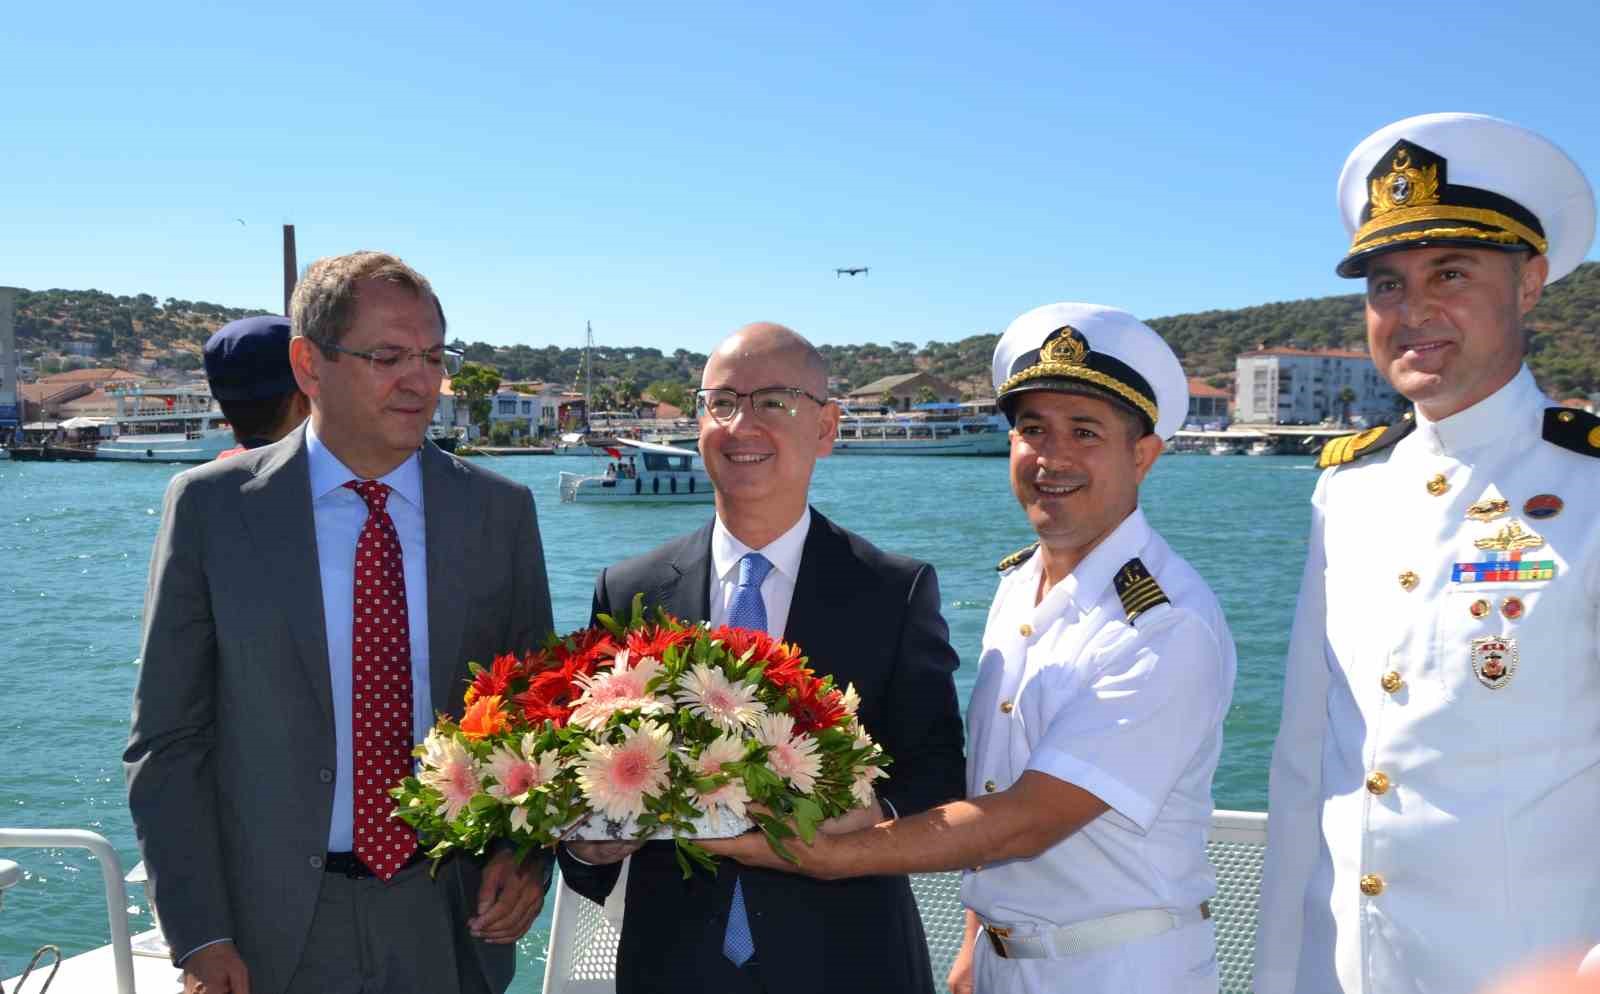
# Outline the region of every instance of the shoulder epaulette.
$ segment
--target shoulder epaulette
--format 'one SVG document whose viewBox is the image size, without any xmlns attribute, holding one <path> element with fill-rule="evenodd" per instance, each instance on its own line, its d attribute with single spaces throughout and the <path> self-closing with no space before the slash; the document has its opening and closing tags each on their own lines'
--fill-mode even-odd
<svg viewBox="0 0 1600 994">
<path fill-rule="evenodd" d="M 1347 464 L 1375 453 L 1393 445 L 1412 431 L 1416 424 L 1411 414 L 1407 413 L 1402 420 L 1390 425 L 1377 427 L 1358 433 L 1334 438 L 1324 445 L 1318 457 L 1318 468 L 1325 468 Z"/>
<path fill-rule="evenodd" d="M 1037 551 L 1038 543 L 1034 543 L 1008 555 L 1001 559 L 996 567 L 998 572 L 1003 573 L 1023 563 Z"/>
<path fill-rule="evenodd" d="M 1124 608 L 1129 624 L 1133 623 L 1140 615 L 1159 605 L 1171 603 L 1139 558 L 1132 558 L 1120 568 L 1114 578 L 1115 588 Z"/>
<path fill-rule="evenodd" d="M 1545 409 L 1542 436 L 1545 440 L 1563 448 L 1589 456 L 1600 457 L 1600 417 L 1576 409 L 1561 407 L 1552 407 Z"/>
</svg>

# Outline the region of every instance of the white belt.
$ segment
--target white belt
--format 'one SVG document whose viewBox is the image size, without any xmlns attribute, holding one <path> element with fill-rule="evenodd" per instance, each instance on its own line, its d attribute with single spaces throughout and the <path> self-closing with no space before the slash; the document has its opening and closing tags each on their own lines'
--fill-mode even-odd
<svg viewBox="0 0 1600 994">
<path fill-rule="evenodd" d="M 1189 910 L 1148 909 L 1119 913 L 1055 928 L 1040 928 L 1030 925 L 1010 926 L 984 921 L 982 926 L 999 958 L 1032 958 L 1059 959 L 1083 954 L 1133 940 L 1152 937 L 1182 926 L 1206 920 L 1212 917 L 1208 902 L 1202 902 L 1199 906 Z"/>
</svg>

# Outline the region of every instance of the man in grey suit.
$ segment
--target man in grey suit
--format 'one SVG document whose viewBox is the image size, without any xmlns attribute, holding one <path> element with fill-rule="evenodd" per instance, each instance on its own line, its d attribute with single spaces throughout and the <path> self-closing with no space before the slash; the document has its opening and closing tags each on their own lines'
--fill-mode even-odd
<svg viewBox="0 0 1600 994">
<path fill-rule="evenodd" d="M 392 255 L 363 252 L 314 262 L 293 295 L 291 361 L 313 413 L 305 425 L 273 444 L 183 473 L 170 484 L 151 565 L 142 651 L 126 764 L 130 805 L 159 918 L 189 991 L 282 994 L 360 992 L 501 992 L 511 981 L 515 943 L 539 913 L 549 872 L 547 859 L 518 863 L 510 852 L 449 860 L 433 878 L 410 829 L 390 817 L 386 790 L 411 770 L 410 750 L 440 710 L 459 714 L 467 661 L 537 646 L 553 624 L 534 504 L 528 489 L 458 460 L 423 442 L 445 372 L 460 360 L 444 347 L 444 316 L 427 280 Z"/>
</svg>

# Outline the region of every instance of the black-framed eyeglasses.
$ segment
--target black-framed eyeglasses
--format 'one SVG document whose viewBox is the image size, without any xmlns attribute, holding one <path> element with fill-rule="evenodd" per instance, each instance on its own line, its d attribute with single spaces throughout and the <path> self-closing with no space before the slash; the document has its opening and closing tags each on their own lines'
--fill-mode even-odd
<svg viewBox="0 0 1600 994">
<path fill-rule="evenodd" d="M 799 411 L 799 399 L 805 398 L 825 407 L 827 401 L 799 388 L 789 387 L 768 387 L 754 390 L 747 393 L 725 388 L 702 388 L 695 392 L 697 410 L 719 422 L 729 422 L 736 416 L 741 399 L 748 397 L 754 414 L 760 419 L 772 421 L 795 417 Z"/>
<path fill-rule="evenodd" d="M 346 348 L 333 343 L 312 339 L 320 349 L 368 360 L 375 371 L 387 375 L 398 374 L 402 369 L 402 363 L 413 358 L 420 360 L 427 371 L 453 376 L 460 370 L 464 359 L 464 351 L 453 347 L 439 346 L 425 350 L 417 350 L 396 346 L 385 346 L 365 351 Z"/>
</svg>

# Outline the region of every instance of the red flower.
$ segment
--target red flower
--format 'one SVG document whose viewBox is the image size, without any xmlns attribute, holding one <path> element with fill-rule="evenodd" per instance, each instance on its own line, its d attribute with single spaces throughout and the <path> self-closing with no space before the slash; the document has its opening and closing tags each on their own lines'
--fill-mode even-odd
<svg viewBox="0 0 1600 994">
<path fill-rule="evenodd" d="M 640 657 L 647 656 L 661 658 L 667 648 L 692 641 L 697 633 L 693 628 L 675 628 L 658 625 L 628 632 L 626 646 L 631 655 Z"/>
<path fill-rule="evenodd" d="M 520 675 L 522 665 L 514 654 L 505 654 L 495 658 L 490 668 L 479 672 L 466 692 L 464 698 L 466 705 L 472 705 L 479 697 L 504 696 L 510 685 L 512 679 Z"/>
<path fill-rule="evenodd" d="M 823 691 L 824 682 L 806 673 L 798 677 L 789 691 L 789 705 L 788 712 L 795 720 L 795 732 L 810 733 L 836 725 L 846 717 L 842 692 L 832 688 Z"/>
</svg>

